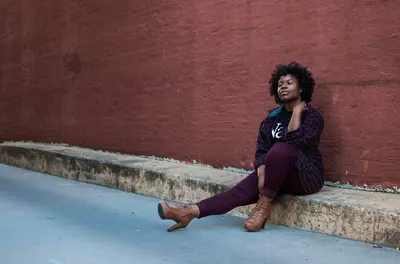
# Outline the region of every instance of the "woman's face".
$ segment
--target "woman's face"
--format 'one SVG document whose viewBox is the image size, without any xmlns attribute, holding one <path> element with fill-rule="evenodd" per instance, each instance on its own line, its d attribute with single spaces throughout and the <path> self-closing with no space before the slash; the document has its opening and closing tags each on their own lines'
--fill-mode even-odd
<svg viewBox="0 0 400 264">
<path fill-rule="evenodd" d="M 297 79 L 293 76 L 289 74 L 281 77 L 278 83 L 278 96 L 280 100 L 284 103 L 285 103 L 299 99 L 301 95 L 299 84 Z"/>
</svg>

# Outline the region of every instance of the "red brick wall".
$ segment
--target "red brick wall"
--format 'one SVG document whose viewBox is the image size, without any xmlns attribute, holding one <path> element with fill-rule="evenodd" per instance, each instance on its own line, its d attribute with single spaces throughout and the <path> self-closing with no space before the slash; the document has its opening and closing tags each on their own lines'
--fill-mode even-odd
<svg viewBox="0 0 400 264">
<path fill-rule="evenodd" d="M 357 185 L 400 185 L 399 165 L 400 161 L 400 120 L 398 116 L 400 103 L 400 7 L 397 1 L 331 1 L 314 0 L 296 1 L 252 1 L 248 0 L 220 1 L 195 0 L 157 1 L 108 0 L 18 1 L 0 1 L 0 140 L 28 140 L 46 142 L 62 142 L 80 146 L 135 154 L 152 155 L 190 161 L 194 160 L 217 167 L 229 166 L 251 169 L 258 126 L 266 111 L 274 105 L 267 92 L 269 74 L 277 63 L 296 60 L 308 66 L 314 73 L 318 84 L 313 104 L 324 112 L 326 126 L 322 147 L 326 162 L 327 179 L 348 182 Z"/>
</svg>

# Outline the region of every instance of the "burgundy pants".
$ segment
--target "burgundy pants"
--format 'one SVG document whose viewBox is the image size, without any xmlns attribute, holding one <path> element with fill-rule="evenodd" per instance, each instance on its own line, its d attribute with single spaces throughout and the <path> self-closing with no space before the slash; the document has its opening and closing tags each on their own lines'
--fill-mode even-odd
<svg viewBox="0 0 400 264">
<path fill-rule="evenodd" d="M 298 150 L 292 146 L 284 142 L 280 142 L 273 145 L 266 157 L 265 168 L 265 179 L 261 194 L 270 198 L 275 199 L 278 193 L 298 195 L 304 195 L 305 191 L 299 178 L 295 164 L 297 160 L 297 156 Z M 258 180 L 257 172 L 254 171 L 228 191 L 216 195 L 196 203 L 200 210 L 200 218 L 212 215 L 219 215 L 227 213 L 236 207 L 252 204 L 257 202 L 259 197 Z"/>
</svg>

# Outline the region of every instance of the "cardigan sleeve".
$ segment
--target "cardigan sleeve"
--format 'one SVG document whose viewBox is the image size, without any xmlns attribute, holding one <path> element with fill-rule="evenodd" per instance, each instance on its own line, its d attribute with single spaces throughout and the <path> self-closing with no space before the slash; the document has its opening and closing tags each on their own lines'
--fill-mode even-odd
<svg viewBox="0 0 400 264">
<path fill-rule="evenodd" d="M 270 140 L 268 131 L 267 130 L 267 123 L 266 119 L 261 122 L 259 129 L 259 133 L 257 138 L 256 149 L 254 160 L 254 168 L 256 171 L 259 165 L 265 164 L 266 155 L 269 150 L 270 150 L 272 145 Z"/>
<path fill-rule="evenodd" d="M 309 149 L 310 147 L 317 146 L 319 143 L 322 132 L 324 128 L 324 121 L 322 116 L 319 112 L 315 111 L 305 115 L 304 119 L 299 128 L 295 130 L 290 132 L 286 132 L 285 137 L 286 142 L 297 148 L 301 150 Z"/>
</svg>

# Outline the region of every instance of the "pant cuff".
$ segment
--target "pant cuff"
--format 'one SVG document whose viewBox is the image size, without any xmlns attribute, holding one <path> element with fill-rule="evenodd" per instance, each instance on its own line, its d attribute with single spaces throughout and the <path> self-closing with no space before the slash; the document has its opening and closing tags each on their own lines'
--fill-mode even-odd
<svg viewBox="0 0 400 264">
<path fill-rule="evenodd" d="M 207 212 L 207 208 L 205 204 L 206 203 L 202 203 L 201 201 L 197 203 L 194 204 L 198 206 L 199 210 L 199 214 L 198 219 L 208 216 L 205 213 Z"/>
<path fill-rule="evenodd" d="M 267 198 L 274 199 L 278 196 L 277 195 L 278 192 L 265 187 L 263 187 L 260 192 L 260 195 L 266 196 Z"/>
</svg>

